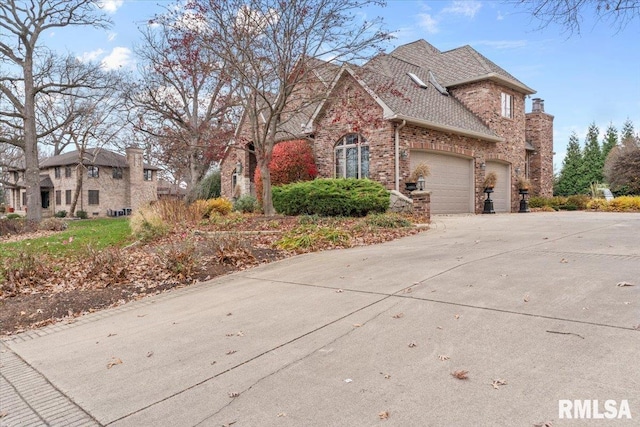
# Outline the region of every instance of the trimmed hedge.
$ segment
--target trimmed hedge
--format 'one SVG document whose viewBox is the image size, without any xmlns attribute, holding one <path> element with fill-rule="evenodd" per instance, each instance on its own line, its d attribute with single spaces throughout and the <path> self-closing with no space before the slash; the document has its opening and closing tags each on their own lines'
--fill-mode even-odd
<svg viewBox="0 0 640 427">
<path fill-rule="evenodd" d="M 353 217 L 366 216 L 369 212 L 378 213 L 385 212 L 389 206 L 390 200 L 390 194 L 380 183 L 366 179 L 351 179 L 318 179 L 311 181 L 295 183 L 273 187 L 273 204 L 276 211 L 281 214 L 290 215 L 348 216 Z"/>
</svg>

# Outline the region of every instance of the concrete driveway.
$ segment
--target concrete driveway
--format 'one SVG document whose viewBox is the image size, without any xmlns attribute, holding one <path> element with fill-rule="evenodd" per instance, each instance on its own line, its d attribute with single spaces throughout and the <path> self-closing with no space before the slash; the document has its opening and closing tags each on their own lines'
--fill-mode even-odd
<svg viewBox="0 0 640 427">
<path fill-rule="evenodd" d="M 59 325 L 3 341 L 0 356 L 2 363 L 0 412 L 7 411 L 1 425 L 42 425 L 177 426 L 455 426 L 612 425 L 639 425 L 640 419 L 640 214 L 612 214 L 569 212 L 435 218 L 430 231 L 387 244 L 300 256 L 84 317 L 69 325 Z M 560 419 L 559 404 L 572 415 L 602 419 Z M 453 371 L 469 371 L 467 380 L 451 376 Z M 590 406 L 573 411 L 574 400 Z"/>
</svg>

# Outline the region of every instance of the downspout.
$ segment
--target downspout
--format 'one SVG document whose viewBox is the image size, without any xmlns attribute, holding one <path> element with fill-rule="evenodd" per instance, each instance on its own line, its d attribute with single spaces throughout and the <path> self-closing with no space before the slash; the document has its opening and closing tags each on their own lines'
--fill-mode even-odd
<svg viewBox="0 0 640 427">
<path fill-rule="evenodd" d="M 395 130 L 395 191 L 399 191 L 400 172 L 399 165 L 399 159 L 400 155 L 399 150 L 400 135 L 399 133 L 402 128 L 406 125 L 406 120 L 402 120 L 402 122 L 400 125 L 396 125 Z"/>
</svg>

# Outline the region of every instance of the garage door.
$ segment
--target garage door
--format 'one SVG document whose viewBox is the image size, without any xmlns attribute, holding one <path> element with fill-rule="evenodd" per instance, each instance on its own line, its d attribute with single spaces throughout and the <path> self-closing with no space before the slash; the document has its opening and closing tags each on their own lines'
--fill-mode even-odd
<svg viewBox="0 0 640 427">
<path fill-rule="evenodd" d="M 471 159 L 437 153 L 422 151 L 411 151 L 410 157 L 411 169 L 417 164 L 424 161 L 430 166 L 431 174 L 426 180 L 426 189 L 431 192 L 431 214 L 466 213 L 473 212 L 473 196 L 472 185 L 473 179 Z"/>
<path fill-rule="evenodd" d="M 497 176 L 497 181 L 492 198 L 494 201 L 494 210 L 497 212 L 510 212 L 510 187 L 511 187 L 509 170 L 509 166 L 510 165 L 496 162 L 488 161 L 486 163 L 486 172 L 495 172 Z"/>
</svg>

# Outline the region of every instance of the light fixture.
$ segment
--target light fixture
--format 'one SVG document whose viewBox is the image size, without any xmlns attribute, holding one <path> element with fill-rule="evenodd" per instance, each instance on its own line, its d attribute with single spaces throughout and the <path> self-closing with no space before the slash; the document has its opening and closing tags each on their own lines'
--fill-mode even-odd
<svg viewBox="0 0 640 427">
<path fill-rule="evenodd" d="M 480 165 L 481 169 L 484 170 L 486 169 L 486 163 L 484 162 L 483 161 Z"/>
<path fill-rule="evenodd" d="M 520 176 L 520 168 L 518 167 L 517 166 L 515 170 L 516 176 Z"/>
<path fill-rule="evenodd" d="M 400 158 L 404 160 L 405 158 L 406 160 L 408 156 L 408 152 L 405 150 L 401 150 L 400 153 Z"/>
<path fill-rule="evenodd" d="M 425 189 L 425 178 L 422 176 L 420 176 L 417 180 L 417 190 L 420 191 L 424 191 Z"/>
<path fill-rule="evenodd" d="M 239 160 L 236 164 L 236 173 L 241 174 L 242 172 L 243 166 L 241 162 Z"/>
</svg>

